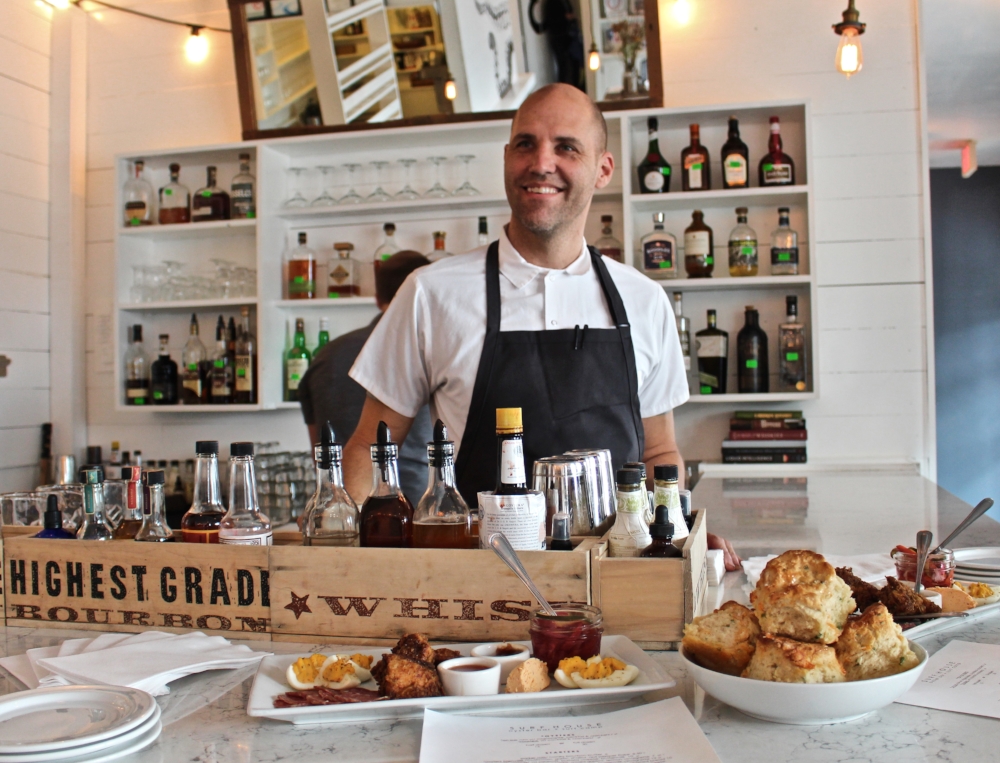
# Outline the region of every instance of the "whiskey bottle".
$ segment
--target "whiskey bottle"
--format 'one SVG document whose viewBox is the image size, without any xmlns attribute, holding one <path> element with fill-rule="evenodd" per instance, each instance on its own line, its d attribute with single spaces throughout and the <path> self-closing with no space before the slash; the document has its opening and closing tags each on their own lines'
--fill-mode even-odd
<svg viewBox="0 0 1000 763">
<path fill-rule="evenodd" d="M 219 543 L 219 527 L 225 510 L 222 504 L 218 465 L 218 452 L 219 446 L 217 441 L 197 441 L 196 446 L 196 455 L 194 471 L 192 504 L 181 520 L 182 541 L 189 543 Z"/>
<path fill-rule="evenodd" d="M 795 181 L 794 162 L 782 149 L 779 117 L 773 115 L 770 119 L 770 134 L 767 154 L 763 156 L 759 164 L 759 186 L 793 185 Z"/>
<path fill-rule="evenodd" d="M 740 139 L 739 124 L 736 117 L 730 117 L 728 138 L 722 149 L 723 188 L 749 188 L 749 177 L 748 146 Z"/>
<path fill-rule="evenodd" d="M 478 548 L 478 532 L 473 532 L 473 523 L 469 508 L 456 488 L 454 461 L 454 442 L 448 439 L 447 430 L 440 418 L 435 425 L 433 442 L 428 443 L 428 488 L 420 499 L 414 513 L 413 526 L 413 547 L 418 548 Z"/>
<path fill-rule="evenodd" d="M 642 238 L 640 243 L 642 250 L 643 270 L 649 277 L 661 279 L 675 279 L 678 275 L 677 252 L 676 238 L 664 230 L 664 213 L 653 213 L 654 230 Z"/>
<path fill-rule="evenodd" d="M 330 257 L 328 264 L 328 281 L 327 294 L 328 298 L 339 298 L 359 296 L 360 290 L 357 280 L 356 262 L 352 257 L 354 245 L 348 242 L 339 242 L 334 244 L 335 256 Z"/>
<path fill-rule="evenodd" d="M 302 523 L 303 545 L 348 547 L 357 546 L 359 542 L 359 509 L 344 487 L 342 467 L 343 446 L 336 442 L 332 426 L 327 421 L 321 433 L 321 443 L 314 448 L 316 467 L 316 491 L 305 506 Z"/>
<path fill-rule="evenodd" d="M 729 238 L 729 272 L 731 277 L 754 276 L 758 275 L 758 245 L 756 232 L 747 223 L 747 217 L 748 211 L 746 207 L 740 207 L 736 209 L 737 219 L 737 224 L 731 232 Z"/>
<path fill-rule="evenodd" d="M 395 237 L 396 227 L 394 223 L 385 223 L 383 227 L 385 238 L 376 249 L 373 256 L 373 265 L 375 274 L 377 275 L 381 263 L 388 259 L 394 254 L 401 250 L 396 242 Z"/>
<path fill-rule="evenodd" d="M 682 175 L 682 185 L 684 191 L 691 191 L 710 190 L 711 186 L 710 167 L 710 162 L 708 150 L 700 144 L 700 128 L 698 124 L 690 124 L 690 145 L 683 150 L 681 155 Z"/>
<path fill-rule="evenodd" d="M 158 358 L 151 364 L 151 383 L 152 401 L 154 405 L 176 405 L 178 401 L 178 368 L 176 362 L 171 359 L 168 347 L 169 335 L 162 333 L 159 337 L 159 349 Z"/>
<path fill-rule="evenodd" d="M 238 334 L 234 318 L 230 316 L 226 330 L 226 350 L 230 365 L 235 369 L 235 364 L 236 356 L 235 347 Z"/>
<path fill-rule="evenodd" d="M 210 386 L 210 404 L 230 404 L 233 400 L 233 369 L 227 349 L 227 330 L 223 317 L 219 316 L 216 331 L 216 347 L 211 357 Z"/>
<path fill-rule="evenodd" d="M 649 117 L 647 122 L 649 141 L 647 153 L 638 167 L 638 177 L 639 189 L 641 193 L 666 193 L 670 191 L 671 168 L 669 164 L 660 152 L 658 142 L 658 122 L 656 117 Z"/>
<path fill-rule="evenodd" d="M 240 163 L 240 171 L 233 179 L 231 184 L 232 218 L 237 219 L 255 218 L 255 179 L 250 170 L 250 153 L 241 153 L 239 157 Z"/>
<path fill-rule="evenodd" d="M 690 377 L 691 367 L 691 352 L 690 321 L 683 315 L 682 292 L 673 292 L 673 301 L 675 320 L 683 355 L 686 377 Z"/>
<path fill-rule="evenodd" d="M 298 388 L 302 378 L 308 369 L 312 356 L 306 348 L 305 332 L 303 319 L 297 317 L 293 345 L 288 351 L 285 358 L 285 380 L 284 401 L 289 402 L 298 402 Z"/>
<path fill-rule="evenodd" d="M 712 229 L 704 223 L 703 213 L 699 210 L 695 210 L 692 215 L 692 222 L 685 231 L 685 269 L 689 278 L 700 278 L 711 277 L 714 267 L 714 257 L 713 252 L 714 242 Z"/>
<path fill-rule="evenodd" d="M 235 403 L 240 404 L 253 404 L 257 402 L 256 363 L 256 339 L 250 328 L 250 308 L 246 306 L 241 306 L 241 324 L 235 344 L 234 382 L 235 386 Z"/>
<path fill-rule="evenodd" d="M 206 395 L 207 352 L 199 337 L 199 327 L 196 314 L 192 313 L 190 324 L 190 335 L 183 349 L 182 356 L 183 371 L 182 375 L 181 402 L 186 405 L 196 405 L 204 403 Z"/>
<path fill-rule="evenodd" d="M 312 353 L 312 358 L 316 358 L 318 352 L 330 341 L 329 330 L 329 319 L 326 317 L 320 317 L 318 322 L 319 326 L 316 346 Z"/>
<path fill-rule="evenodd" d="M 497 408 L 496 414 L 497 460 L 495 495 L 525 495 L 528 491 L 523 446 L 522 408 Z"/>
<path fill-rule="evenodd" d="M 229 194 L 217 187 L 216 166 L 207 166 L 207 186 L 198 190 L 193 197 L 191 218 L 193 222 L 198 222 L 230 219 L 230 199 Z"/>
<path fill-rule="evenodd" d="M 728 368 L 728 333 L 717 328 L 716 310 L 707 310 L 707 328 L 696 333 L 696 347 L 698 366 L 699 391 L 702 395 L 726 393 Z"/>
<path fill-rule="evenodd" d="M 798 319 L 797 297 L 789 294 L 786 298 L 786 322 L 779 325 L 779 386 L 784 391 L 804 392 L 807 388 L 806 367 L 805 327 Z"/>
<path fill-rule="evenodd" d="M 400 489 L 398 471 L 398 447 L 391 439 L 391 433 L 385 422 L 379 421 L 377 433 L 377 442 L 371 445 L 371 455 L 373 471 L 373 488 L 363 504 L 360 514 L 360 547 L 412 547 L 413 529 L 413 507 Z"/>
<path fill-rule="evenodd" d="M 254 447 L 252 442 L 233 442 L 231 446 L 229 492 L 229 509 L 220 522 L 219 531 L 219 540 L 220 544 L 245 545 L 272 545 L 272 531 L 270 519 L 259 510 L 254 465 Z"/>
<path fill-rule="evenodd" d="M 129 332 L 129 338 L 130 344 L 124 358 L 126 404 L 139 406 L 150 404 L 149 360 L 144 350 L 142 335 L 142 326 L 137 324 L 130 327 Z"/>
<path fill-rule="evenodd" d="M 446 231 L 435 231 L 433 234 L 434 246 L 431 252 L 426 255 L 428 260 L 432 263 L 453 255 L 446 249 L 445 243 Z"/>
<path fill-rule="evenodd" d="M 771 275 L 797 275 L 799 271 L 799 253 L 797 243 L 797 232 L 791 229 L 789 225 L 789 208 L 782 206 L 779 210 L 779 226 L 771 235 Z"/>
<path fill-rule="evenodd" d="M 752 305 L 745 308 L 745 325 L 737 335 L 737 369 L 738 389 L 739 393 L 765 393 L 769 391 L 768 346 L 767 334 L 759 327 L 759 313 Z"/>
<path fill-rule="evenodd" d="M 312 299 L 316 297 L 316 256 L 314 251 L 307 246 L 307 233 L 299 232 L 297 239 L 299 245 L 286 254 L 286 263 L 285 267 L 287 275 L 286 291 L 287 299 L 293 300 L 300 299 Z"/>
<path fill-rule="evenodd" d="M 478 220 L 478 233 L 477 242 L 480 247 L 489 245 L 488 221 L 486 216 L 480 216 Z"/>
<path fill-rule="evenodd" d="M 619 262 L 624 263 L 623 246 L 621 242 L 613 236 L 613 231 L 612 227 L 613 219 L 613 215 L 601 215 L 602 229 L 602 237 L 595 242 L 595 246 L 602 255 Z"/>
<path fill-rule="evenodd" d="M 179 182 L 180 165 L 172 162 L 169 166 L 170 174 L 170 182 L 159 191 L 159 224 L 166 224 L 187 223 L 191 221 L 191 198 L 189 189 Z"/>
<path fill-rule="evenodd" d="M 152 186 L 146 179 L 144 175 L 144 160 L 135 160 L 133 168 L 133 175 L 123 185 L 124 224 L 128 227 L 153 224 L 155 217 L 155 194 Z"/>
</svg>

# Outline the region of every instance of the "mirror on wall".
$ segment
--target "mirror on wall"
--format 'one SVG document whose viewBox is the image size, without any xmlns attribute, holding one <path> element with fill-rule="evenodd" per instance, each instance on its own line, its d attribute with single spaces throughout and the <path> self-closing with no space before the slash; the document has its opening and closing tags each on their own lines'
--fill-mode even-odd
<svg viewBox="0 0 1000 763">
<path fill-rule="evenodd" d="M 655 2 L 648 20 L 642 0 L 274 0 L 229 0 L 244 138 L 309 132 L 482 118 L 516 109 L 531 91 L 551 82 L 568 82 L 586 91 L 604 108 L 633 108 L 661 103 L 659 80 L 659 35 Z"/>
</svg>

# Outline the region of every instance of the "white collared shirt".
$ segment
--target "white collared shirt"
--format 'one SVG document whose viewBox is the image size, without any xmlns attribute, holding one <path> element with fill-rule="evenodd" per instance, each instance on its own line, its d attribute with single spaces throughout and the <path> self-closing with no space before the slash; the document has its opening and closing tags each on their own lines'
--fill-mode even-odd
<svg viewBox="0 0 1000 763">
<path fill-rule="evenodd" d="M 448 428 L 450 437 L 460 446 L 472 397 L 486 331 L 485 246 L 467 254 L 450 257 L 413 272 L 404 283 L 353 365 L 349 375 L 380 401 L 402 415 L 413 417 L 428 400 L 433 418 L 440 418 Z M 592 328 L 613 328 L 612 318 L 584 241 L 580 256 L 564 270 L 545 269 L 523 260 L 502 230 L 499 240 L 501 331 L 534 331 L 564 329 L 587 325 Z M 673 311 L 663 288 L 635 269 L 605 258 L 604 262 L 622 298 L 628 318 L 635 355 L 641 416 L 645 418 L 668 412 L 688 399 L 689 391 Z"/>
</svg>

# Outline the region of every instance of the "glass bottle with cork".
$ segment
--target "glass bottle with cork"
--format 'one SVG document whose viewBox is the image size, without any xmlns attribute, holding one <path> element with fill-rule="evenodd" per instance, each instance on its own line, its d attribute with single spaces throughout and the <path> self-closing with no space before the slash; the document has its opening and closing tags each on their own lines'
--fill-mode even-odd
<svg viewBox="0 0 1000 763">
<path fill-rule="evenodd" d="M 219 543 L 219 529 L 222 519 L 226 512 L 221 500 L 221 494 L 218 463 L 219 442 L 215 441 L 198 441 L 195 448 L 196 452 L 194 471 L 192 504 L 182 518 L 181 525 L 182 540 L 186 543 Z"/>
<path fill-rule="evenodd" d="M 601 215 L 602 231 L 602 237 L 597 240 L 594 246 L 602 255 L 618 262 L 624 263 L 624 255 L 622 242 L 613 236 L 613 215 Z"/>
<path fill-rule="evenodd" d="M 685 269 L 689 278 L 702 278 L 711 277 L 714 267 L 714 248 L 713 231 L 704 221 L 704 216 L 702 210 L 694 210 L 692 214 L 692 222 L 685 230 Z"/>
<path fill-rule="evenodd" d="M 241 306 L 241 323 L 235 344 L 234 384 L 235 388 L 234 402 L 238 404 L 252 404 L 257 402 L 256 363 L 256 338 L 250 327 L 250 306 Z"/>
<path fill-rule="evenodd" d="M 207 370 L 207 351 L 199 336 L 199 326 L 196 314 L 192 313 L 189 330 L 190 335 L 182 351 L 181 402 L 186 405 L 198 405 L 206 402 L 207 390 L 206 378 Z"/>
<path fill-rule="evenodd" d="M 252 442 L 233 442 L 231 446 L 229 498 L 229 509 L 220 521 L 219 532 L 219 543 L 231 545 L 272 545 L 272 531 L 270 519 L 259 510 L 254 464 L 254 447 Z"/>
<path fill-rule="evenodd" d="M 637 170 L 639 189 L 640 193 L 666 193 L 670 191 L 671 167 L 660 151 L 658 143 L 658 122 L 656 117 L 649 117 L 647 121 L 648 139 L 648 148 L 645 156 L 638 166 Z"/>
<path fill-rule="evenodd" d="M 142 524 L 134 539 L 141 542 L 173 542 L 175 537 L 166 520 L 165 498 L 164 494 L 165 486 L 165 473 L 158 469 L 146 472 L 147 485 L 149 492 L 149 501 L 144 503 Z"/>
<path fill-rule="evenodd" d="M 191 197 L 189 189 L 179 182 L 180 165 L 172 162 L 169 166 L 170 176 L 170 182 L 159 190 L 159 209 L 158 220 L 160 224 L 168 224 L 187 223 L 191 221 Z"/>
<path fill-rule="evenodd" d="M 657 505 L 655 511 L 654 521 L 649 526 L 651 543 L 640 552 L 639 556 L 643 558 L 683 558 L 683 551 L 673 545 L 674 524 L 670 522 L 668 508 L 663 505 Z"/>
<path fill-rule="evenodd" d="M 747 206 L 736 208 L 737 224 L 730 233 L 729 240 L 729 272 L 731 277 L 757 276 L 758 272 L 758 245 L 756 232 L 747 224 L 748 214 Z"/>
<path fill-rule="evenodd" d="M 230 219 L 230 195 L 217 186 L 217 168 L 209 165 L 206 170 L 207 181 L 205 187 L 196 191 L 192 201 L 192 209 L 191 216 L 192 222 L 216 221 Z"/>
<path fill-rule="evenodd" d="M 716 310 L 711 309 L 707 311 L 707 328 L 696 333 L 696 347 L 698 367 L 699 394 L 725 394 L 727 389 L 728 369 L 728 333 L 717 328 L 717 317 Z"/>
<path fill-rule="evenodd" d="M 125 183 L 123 187 L 124 217 L 124 224 L 128 227 L 153 224 L 156 217 L 155 208 L 155 194 L 152 186 L 144 176 L 144 160 L 139 159 L 134 162 L 132 175 Z"/>
<path fill-rule="evenodd" d="M 749 188 L 749 174 L 748 147 L 740 138 L 738 119 L 734 116 L 730 116 L 728 127 L 728 138 L 721 151 L 723 174 L 723 187 L 727 189 L 734 188 Z"/>
<path fill-rule="evenodd" d="M 428 260 L 432 263 L 453 255 L 446 248 L 445 243 L 446 231 L 435 231 L 433 234 L 434 245 L 432 250 L 426 255 Z"/>
<path fill-rule="evenodd" d="M 113 531 L 105 516 L 103 486 L 103 469 L 99 468 L 84 469 L 84 487 L 83 491 L 84 513 L 84 520 L 76 534 L 77 539 L 105 541 L 113 539 Z"/>
<path fill-rule="evenodd" d="M 303 546 L 325 546 L 350 547 L 359 545 L 359 512 L 357 506 L 344 487 L 342 468 L 343 449 L 341 444 L 336 442 L 332 426 L 327 421 L 321 433 L 321 442 L 314 449 L 316 464 L 316 490 L 305 507 L 302 523 Z"/>
<path fill-rule="evenodd" d="M 676 239 L 672 234 L 665 231 L 664 224 L 665 215 L 661 211 L 653 214 L 654 230 L 643 237 L 640 242 L 643 261 L 643 270 L 648 277 L 660 279 L 675 279 L 678 275 L 677 252 L 677 244 Z"/>
<path fill-rule="evenodd" d="M 122 467 L 122 479 L 126 481 L 125 500 L 122 519 L 114 533 L 114 539 L 133 540 L 141 527 L 143 520 L 143 499 L 142 468 L 137 466 Z"/>
<path fill-rule="evenodd" d="M 285 266 L 286 274 L 286 294 L 288 300 L 311 299 L 316 298 L 316 256 L 314 251 L 307 246 L 308 237 L 306 232 L 300 231 L 297 237 L 298 245 L 287 253 Z"/>
<path fill-rule="evenodd" d="M 778 208 L 779 218 L 778 228 L 773 231 L 771 238 L 771 275 L 797 275 L 799 271 L 799 252 L 797 242 L 797 232 L 790 228 L 789 217 L 790 210 L 787 206 Z"/>
<path fill-rule="evenodd" d="M 152 401 L 154 405 L 176 405 L 178 401 L 178 365 L 170 356 L 168 345 L 170 336 L 166 334 L 159 334 L 159 350 L 157 359 L 152 363 L 150 371 L 151 381 Z"/>
<path fill-rule="evenodd" d="M 231 185 L 232 219 L 251 219 L 256 217 L 255 206 L 255 179 L 251 172 L 249 153 L 240 153 L 239 158 L 239 172 L 233 179 Z"/>
<path fill-rule="evenodd" d="M 645 519 L 648 504 L 648 500 L 640 471 L 633 469 L 619 469 L 616 475 L 616 489 L 617 512 L 615 522 L 609 534 L 609 549 L 611 557 L 635 557 L 652 542 Z"/>
<path fill-rule="evenodd" d="M 737 338 L 738 392 L 743 393 L 764 393 L 769 391 L 768 344 L 767 334 L 759 326 L 759 312 L 752 306 L 746 306 L 745 311 L 745 324 L 738 334 Z"/>
<path fill-rule="evenodd" d="M 798 317 L 797 297 L 789 294 L 786 298 L 786 322 L 779 325 L 779 383 L 782 390 L 800 392 L 806 391 L 807 386 L 806 373 L 806 358 L 805 327 Z"/>
<path fill-rule="evenodd" d="M 690 144 L 682 150 L 681 158 L 683 191 L 699 191 L 711 189 L 711 177 L 709 153 L 706 147 L 700 144 L 700 126 L 696 124 L 690 124 Z"/>
<path fill-rule="evenodd" d="M 306 348 L 304 319 L 297 317 L 293 344 L 286 354 L 285 359 L 285 388 L 284 401 L 289 402 L 297 402 L 299 398 L 298 393 L 299 385 L 308 368 L 312 358 L 310 353 Z"/>
<path fill-rule="evenodd" d="M 328 298 L 341 298 L 359 296 L 360 290 L 356 277 L 356 263 L 352 256 L 354 245 L 349 242 L 338 242 L 334 244 L 335 255 L 328 260 L 328 281 L 327 294 Z"/>
<path fill-rule="evenodd" d="M 360 517 L 360 547 L 411 547 L 413 542 L 413 507 L 400 489 L 398 471 L 398 447 L 391 439 L 391 433 L 384 421 L 379 421 L 377 433 L 377 442 L 371 445 L 371 454 L 373 469 L 373 484 L 371 492 L 362 505 Z"/>
<path fill-rule="evenodd" d="M 446 548 L 453 549 L 478 548 L 478 531 L 474 532 L 471 514 L 468 506 L 456 488 L 454 460 L 454 442 L 448 439 L 447 429 L 439 418 L 434 427 L 434 440 L 427 445 L 428 461 L 428 487 L 418 502 L 413 518 L 413 547 L 418 548 Z"/>
</svg>

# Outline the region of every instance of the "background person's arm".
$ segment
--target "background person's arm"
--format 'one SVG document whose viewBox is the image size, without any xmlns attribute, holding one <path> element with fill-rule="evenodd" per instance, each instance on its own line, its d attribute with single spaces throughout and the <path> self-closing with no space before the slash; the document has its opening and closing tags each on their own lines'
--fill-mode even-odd
<svg viewBox="0 0 1000 763">
<path fill-rule="evenodd" d="M 370 447 L 376 440 L 379 421 L 385 421 L 389 428 L 394 443 L 403 443 L 411 427 L 414 419 L 400 414 L 368 393 L 357 427 L 344 449 L 343 466 L 345 487 L 351 496 L 360 507 L 370 491 L 372 482 L 372 473 Z"/>
</svg>

